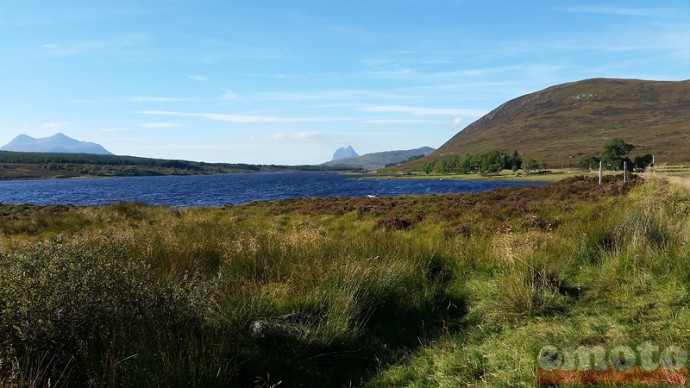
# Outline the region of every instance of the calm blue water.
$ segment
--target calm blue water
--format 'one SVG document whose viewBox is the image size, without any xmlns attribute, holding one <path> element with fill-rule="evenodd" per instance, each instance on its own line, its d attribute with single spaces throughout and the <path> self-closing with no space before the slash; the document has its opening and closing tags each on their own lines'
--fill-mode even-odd
<svg viewBox="0 0 690 388">
<path fill-rule="evenodd" d="M 14 181 L 0 182 L 0 203 L 48 205 L 53 204 L 97 205 L 123 201 L 130 201 L 179 207 L 200 206 L 218 206 L 226 204 L 240 204 L 255 201 L 263 201 L 292 198 L 313 197 L 425 194 L 475 192 L 499 187 L 533 185 L 539 183 L 511 182 L 432 180 L 363 180 L 332 173 L 309 172 L 305 173 L 282 173 L 240 174 L 197 176 L 132 177 L 89 179 Z"/>
</svg>

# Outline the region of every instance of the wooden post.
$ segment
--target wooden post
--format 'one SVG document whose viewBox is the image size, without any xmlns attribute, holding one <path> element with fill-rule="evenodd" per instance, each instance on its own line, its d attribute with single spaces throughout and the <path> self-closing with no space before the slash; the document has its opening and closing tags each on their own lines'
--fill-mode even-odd
<svg viewBox="0 0 690 388">
<path fill-rule="evenodd" d="M 624 161 L 623 166 L 623 182 L 626 183 L 627 183 L 628 172 L 627 167 L 627 161 Z"/>
<path fill-rule="evenodd" d="M 601 160 L 599 163 L 599 175 L 598 173 L 599 179 L 599 184 L 600 186 L 603 182 L 603 165 Z"/>
</svg>

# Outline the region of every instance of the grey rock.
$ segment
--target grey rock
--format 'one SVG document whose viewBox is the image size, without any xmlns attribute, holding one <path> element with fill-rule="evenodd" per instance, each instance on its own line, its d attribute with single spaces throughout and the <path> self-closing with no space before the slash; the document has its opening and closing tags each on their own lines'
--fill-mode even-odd
<svg viewBox="0 0 690 388">
<path fill-rule="evenodd" d="M 265 318 L 252 322 L 249 329 L 249 333 L 252 338 L 298 338 L 308 333 L 313 328 L 314 322 L 312 318 L 302 314 L 293 313 L 282 316 Z"/>
</svg>

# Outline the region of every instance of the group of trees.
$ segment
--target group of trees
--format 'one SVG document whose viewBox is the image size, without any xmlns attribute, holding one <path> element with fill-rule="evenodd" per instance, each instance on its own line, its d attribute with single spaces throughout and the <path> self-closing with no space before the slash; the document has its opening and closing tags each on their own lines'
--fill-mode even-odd
<svg viewBox="0 0 690 388">
<path fill-rule="evenodd" d="M 603 167 L 609 170 L 622 170 L 624 163 L 627 163 L 628 169 L 638 169 L 642 170 L 649 166 L 653 163 L 653 157 L 650 153 L 640 156 L 636 156 L 631 160 L 628 155 L 636 148 L 634 145 L 630 144 L 619 138 L 615 138 L 610 140 L 606 143 L 600 156 L 590 156 L 582 160 L 580 164 L 582 168 L 589 169 L 597 169 L 599 166 L 599 162 L 602 162 Z"/>
<path fill-rule="evenodd" d="M 451 155 L 443 159 L 438 159 L 427 162 L 422 169 L 427 174 L 468 174 L 472 173 L 487 174 L 493 174 L 505 170 L 515 171 L 522 169 L 525 173 L 529 174 L 546 170 L 546 164 L 530 158 L 524 163 L 519 153 L 515 151 L 510 155 L 497 151 L 478 154 L 467 154 L 463 159 L 456 155 Z M 650 153 L 632 158 L 628 155 L 637 147 L 617 137 L 606 142 L 600 155 L 587 157 L 580 161 L 580 166 L 585 169 L 598 169 L 600 160 L 607 170 L 622 170 L 626 162 L 629 170 L 638 169 L 642 170 L 649 166 L 653 163 L 653 157 Z"/>
<path fill-rule="evenodd" d="M 487 174 L 497 173 L 505 169 L 516 171 L 523 168 L 523 161 L 517 150 L 510 155 L 497 151 L 478 154 L 467 154 L 463 159 L 456 155 L 452 155 L 444 159 L 438 159 L 426 163 L 423 168 L 424 172 L 428 174 L 468 174 L 472 173 Z M 529 159 L 525 168 L 527 172 L 536 170 L 543 165 L 531 159 Z"/>
</svg>

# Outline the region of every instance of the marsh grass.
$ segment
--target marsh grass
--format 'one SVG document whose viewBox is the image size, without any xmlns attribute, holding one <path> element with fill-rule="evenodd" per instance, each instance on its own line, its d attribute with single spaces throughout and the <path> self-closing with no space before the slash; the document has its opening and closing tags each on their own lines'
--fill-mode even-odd
<svg viewBox="0 0 690 388">
<path fill-rule="evenodd" d="M 303 386 L 394 385 L 437 386 L 518 384 L 534 380 L 534 357 L 544 343 L 565 346 L 582 343 L 616 343 L 665 335 L 669 342 L 688 339 L 686 291 L 690 275 L 688 192 L 658 183 L 625 185 L 612 176 L 601 187 L 591 178 L 575 177 L 544 187 L 500 189 L 480 194 L 369 198 L 342 198 L 291 200 L 222 208 L 175 209 L 128 203 L 79 208 L 1 207 L 0 312 L 0 386 L 56 384 L 108 386 L 156 385 L 173 386 L 227 386 L 268 385 Z M 282 326 L 258 336 L 251 334 L 255 322 L 277 322 Z"/>
</svg>

